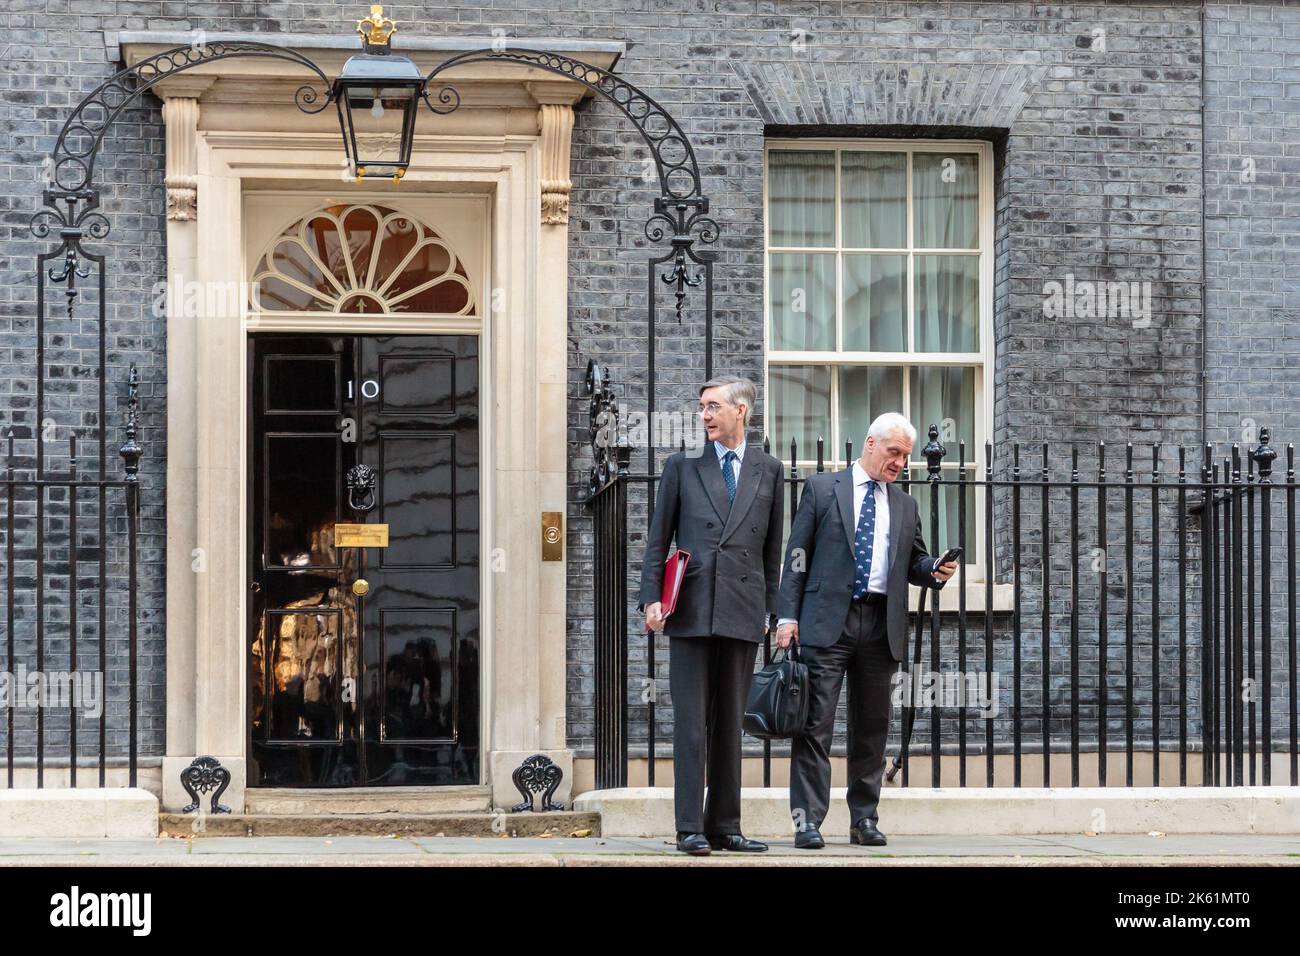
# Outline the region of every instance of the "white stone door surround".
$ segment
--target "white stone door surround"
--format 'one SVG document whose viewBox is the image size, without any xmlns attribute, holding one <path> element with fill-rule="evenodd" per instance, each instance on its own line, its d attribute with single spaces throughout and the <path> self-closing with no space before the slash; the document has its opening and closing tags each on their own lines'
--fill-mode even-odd
<svg viewBox="0 0 1300 956">
<path fill-rule="evenodd" d="M 260 251 L 248 248 L 247 209 L 261 195 L 283 197 L 301 193 L 306 207 L 319 200 L 410 202 L 436 230 L 438 206 L 482 209 L 482 276 L 470 276 L 483 296 L 479 317 L 424 325 L 406 318 L 339 315 L 250 318 L 246 295 L 208 295 L 209 314 L 193 315 L 192 300 L 169 289 L 167 324 L 167 750 L 163 770 L 163 807 L 175 811 L 188 802 L 178 777 L 196 756 L 213 755 L 233 774 L 222 802 L 236 812 L 243 810 L 247 730 L 246 343 L 250 329 L 346 332 L 454 331 L 479 333 L 482 339 L 483 663 L 483 773 L 498 807 L 518 801 L 509 774 L 527 755 L 545 752 L 566 772 L 559 799 L 569 800 L 573 756 L 565 747 L 565 563 L 541 561 L 541 512 L 566 510 L 567 252 L 568 156 L 573 104 L 588 92 L 581 85 L 541 71 L 480 65 L 447 77 L 461 95 L 461 109 L 443 118 L 421 109 L 411 166 L 400 185 L 345 182 L 341 139 L 333 109 L 313 117 L 296 110 L 292 92 L 310 77 L 288 62 L 248 57 L 208 63 L 158 84 L 167 130 L 168 276 L 205 290 L 239 288 Z M 332 76 L 358 45 L 344 37 L 283 36 L 277 42 L 307 54 Z M 490 46 L 490 40 L 421 40 L 397 47 L 426 71 L 456 52 Z M 125 33 L 115 36 L 126 64 L 191 41 L 190 34 Z M 623 49 L 619 43 L 534 40 L 516 45 L 555 50 L 609 68 Z"/>
</svg>

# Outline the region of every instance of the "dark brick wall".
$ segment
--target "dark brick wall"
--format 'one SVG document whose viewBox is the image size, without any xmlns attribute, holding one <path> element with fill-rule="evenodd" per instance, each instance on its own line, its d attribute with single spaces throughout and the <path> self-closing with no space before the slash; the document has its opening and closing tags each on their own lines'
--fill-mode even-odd
<svg viewBox="0 0 1300 956">
<path fill-rule="evenodd" d="M 1294 2 L 1209 5 L 1206 147 L 1208 245 L 1202 249 L 1201 5 L 1190 2 L 1060 4 L 687 2 L 551 0 L 439 6 L 396 4 L 389 11 L 410 35 L 490 35 L 624 40 L 629 46 L 618 72 L 663 102 L 690 135 L 722 234 L 717 243 L 715 368 L 762 377 L 762 145 L 766 133 L 950 132 L 998 139 L 995 292 L 995 440 L 1079 442 L 1085 469 L 1091 468 L 1093 443 L 1153 443 L 1196 445 L 1201 441 L 1201 260 L 1210 284 L 1206 409 L 1214 442 L 1238 440 L 1243 417 L 1276 427 L 1275 439 L 1293 439 L 1300 417 L 1294 375 L 1299 307 L 1284 256 L 1295 247 L 1295 81 L 1298 7 Z M 123 2 L 111 0 L 10 0 L 3 106 L 0 323 L 0 419 L 30 444 L 34 252 L 25 224 L 39 196 L 39 166 L 71 104 L 113 70 L 104 53 L 102 31 L 142 28 L 344 33 L 362 10 L 356 4 Z M 574 134 L 570 281 L 569 734 L 578 750 L 589 748 L 592 731 L 590 521 L 582 505 L 589 457 L 581 376 L 589 357 L 606 361 L 632 409 L 645 404 L 646 219 L 654 189 L 642 176 L 645 147 L 612 106 L 592 101 L 581 106 Z M 113 221 L 109 377 L 117 396 L 128 364 L 139 363 L 143 377 L 145 690 L 151 706 L 147 748 L 161 750 L 165 329 L 140 303 L 163 270 L 162 128 L 154 102 L 126 114 L 99 167 Z M 1138 329 L 1128 319 L 1047 321 L 1042 312 L 1043 284 L 1067 277 L 1151 282 L 1153 322 Z M 657 381 L 659 408 L 688 408 L 703 370 L 700 312 L 692 305 L 680 327 L 661 310 Z M 74 388 L 59 422 L 70 426 L 85 403 Z M 632 556 L 638 559 L 644 510 L 634 505 Z M 120 441 L 120 411 L 110 415 L 110 448 Z M 1255 181 L 1240 181 L 1242 159 L 1254 158 Z"/>
<path fill-rule="evenodd" d="M 679 92 L 675 75 L 663 82 L 634 46 L 620 72 L 662 94 L 702 143 L 701 160 L 723 233 L 716 368 L 761 377 L 762 294 L 761 149 L 764 134 L 962 136 L 997 143 L 994 438 L 1000 448 L 1012 441 L 1065 443 L 1054 452 L 1054 478 L 1068 477 L 1068 442 L 1080 442 L 1085 468 L 1097 440 L 1198 444 L 1199 430 L 1200 265 L 1200 39 L 1198 7 L 1188 4 L 1013 5 L 904 3 L 891 5 L 760 6 L 693 18 L 688 37 L 659 33 L 655 54 L 684 57 L 690 88 Z M 605 328 L 575 309 L 571 322 L 574 394 L 586 358 L 593 355 L 610 364 L 634 408 L 645 390 L 641 301 L 609 297 L 598 319 L 636 336 L 629 345 L 587 335 Z M 1135 329 L 1130 318 L 1049 320 L 1043 314 L 1044 283 L 1074 279 L 1150 282 L 1152 327 Z M 571 660 L 571 736 L 580 747 L 591 735 L 589 627 L 584 567 L 587 523 L 580 507 L 571 507 Z M 1069 678 L 1062 668 L 1069 621 L 1059 613 L 1070 567 L 1068 525 L 1049 521 L 1053 591 L 1051 690 L 1058 733 Z M 1040 682 L 1038 607 L 1030 593 L 1043 579 L 1037 502 L 1024 502 L 1025 625 L 1022 630 L 1027 687 Z M 673 325 L 658 346 L 676 384 L 684 368 L 702 375 L 702 354 L 679 344 Z M 645 270 L 642 252 L 610 258 L 604 277 L 633 293 Z M 996 618 L 994 660 L 1004 669 L 1011 656 L 1008 620 Z M 575 134 L 575 157 L 589 143 L 609 141 L 592 116 Z M 599 193 L 590 207 L 599 219 L 637 214 Z M 1081 597 L 1085 633 L 1095 634 L 1096 575 Z M 943 657 L 946 667 L 956 661 L 956 622 L 946 622 Z M 680 390 L 660 385 L 659 401 L 688 402 L 690 374 Z M 1149 613 L 1137 614 L 1135 640 L 1149 647 Z M 1084 681 L 1096 687 L 1096 650 L 1080 665 Z M 588 259 L 589 234 L 577 227 L 574 258 Z M 586 206 L 588 179 L 575 177 L 575 209 Z M 702 98 L 726 105 L 705 113 L 724 119 L 696 118 Z M 583 439 L 582 404 L 574 400 L 574 440 Z M 631 552 L 639 558 L 638 509 L 633 504 Z M 1177 609 L 1176 589 L 1164 588 L 1163 612 Z M 583 457 L 575 457 L 574 497 L 580 497 Z M 971 637 L 982 648 L 982 619 L 970 617 Z M 1108 682 L 1114 682 L 1119 651 L 1112 648 Z M 670 710 L 663 707 L 661 733 L 668 735 Z M 646 671 L 634 648 L 633 676 Z M 1010 529 L 1000 520 L 1000 554 Z M 968 642 L 973 668 L 983 659 Z M 633 709 L 633 727 L 645 716 L 640 707 Z M 791 48 L 797 30 L 803 48 Z"/>
</svg>

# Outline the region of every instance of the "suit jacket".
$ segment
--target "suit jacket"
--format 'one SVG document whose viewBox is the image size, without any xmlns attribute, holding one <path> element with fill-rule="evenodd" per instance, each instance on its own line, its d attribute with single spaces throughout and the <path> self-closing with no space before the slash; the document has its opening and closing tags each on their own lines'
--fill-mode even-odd
<svg viewBox="0 0 1300 956">
<path fill-rule="evenodd" d="M 854 589 L 855 565 L 853 547 L 856 528 L 852 467 L 838 472 L 812 475 L 807 479 L 791 529 L 780 588 L 779 618 L 798 619 L 800 644 L 815 647 L 830 646 L 838 641 L 846 622 Z M 908 582 L 937 589 L 944 585 L 931 576 L 933 562 L 924 545 L 916 500 L 890 482 L 885 483 L 890 516 L 886 614 L 888 640 L 893 658 L 902 662 L 906 654 Z"/>
<path fill-rule="evenodd" d="M 762 641 L 765 626 L 776 611 L 783 530 L 783 465 L 751 440 L 747 443 L 734 502 L 729 502 L 719 460 L 710 441 L 699 454 L 676 453 L 667 459 L 659 482 L 655 510 L 648 530 L 641 577 L 640 608 L 661 600 L 665 560 L 670 544 L 691 553 L 675 610 L 667 619 L 664 632 L 673 637 L 721 636 L 756 642 Z"/>
</svg>

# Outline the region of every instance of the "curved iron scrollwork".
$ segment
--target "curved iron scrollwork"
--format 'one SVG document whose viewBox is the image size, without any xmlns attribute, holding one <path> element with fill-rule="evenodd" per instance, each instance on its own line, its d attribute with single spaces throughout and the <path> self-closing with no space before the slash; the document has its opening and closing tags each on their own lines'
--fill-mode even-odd
<svg viewBox="0 0 1300 956">
<path fill-rule="evenodd" d="M 230 772 L 222 766 L 217 759 L 210 756 L 197 757 L 179 776 L 182 786 L 191 799 L 191 803 L 184 807 L 181 812 L 185 814 L 195 812 L 199 809 L 200 801 L 199 794 L 215 790 L 210 799 L 210 813 L 232 813 L 230 808 L 220 804 L 219 800 L 231 782 Z"/>
<path fill-rule="evenodd" d="M 328 105 L 332 95 L 328 78 L 312 60 L 292 50 L 254 41 L 211 41 L 161 51 L 108 78 L 79 102 L 60 130 L 53 151 L 45 160 L 43 176 L 46 186 L 42 194 L 45 207 L 31 216 L 30 232 L 40 240 L 56 231 L 62 245 L 41 257 L 43 261 L 62 258 L 62 264 L 47 271 L 50 282 L 65 285 L 67 314 L 71 318 L 77 295 L 76 280 L 89 278 L 90 272 L 81 261 L 98 259 L 82 246 L 83 239 L 106 240 L 110 230 L 109 219 L 99 210 L 99 194 L 93 183 L 95 160 L 112 123 L 144 93 L 172 74 L 220 59 L 247 56 L 262 56 L 291 61 L 314 73 L 323 84 L 320 92 L 309 83 L 296 90 L 295 101 L 303 112 L 318 113 Z"/>
<path fill-rule="evenodd" d="M 429 95 L 429 90 L 426 77 L 426 85 L 421 88 L 419 94 L 429 110 L 438 115 L 446 115 L 458 109 L 460 104 L 460 95 L 453 87 L 443 87 L 437 94 L 438 101 L 443 106 L 435 106 Z"/>
<path fill-rule="evenodd" d="M 466 52 L 452 57 L 435 67 L 425 78 L 426 85 L 444 71 L 472 62 L 512 63 L 543 70 L 573 79 L 607 99 L 628 118 L 641 134 L 650 148 L 659 176 L 664 199 L 668 201 L 703 201 L 698 165 L 693 149 L 680 125 L 658 102 L 622 78 L 603 69 L 565 55 L 531 49 L 506 47 L 502 49 L 490 48 Z"/>
<path fill-rule="evenodd" d="M 536 810 L 536 793 L 543 793 L 541 811 L 561 811 L 565 809 L 561 804 L 553 803 L 551 799 L 562 781 L 564 771 L 547 756 L 540 754 L 535 754 L 525 759 L 512 775 L 513 782 L 523 798 L 523 802 L 513 806 L 510 812 L 517 813 Z"/>
<path fill-rule="evenodd" d="M 365 513 L 373 509 L 375 502 L 375 492 L 377 481 L 377 474 L 372 467 L 362 464 L 357 464 L 348 470 L 345 480 L 348 493 L 348 505 L 354 512 Z"/>
<path fill-rule="evenodd" d="M 687 288 L 697 287 L 708 281 L 709 267 L 714 260 L 713 255 L 701 256 L 694 250 L 696 240 L 706 244 L 714 243 L 719 231 L 717 223 L 705 214 L 708 208 L 707 199 L 698 202 L 682 200 L 667 201 L 662 197 L 655 200 L 655 213 L 646 221 L 645 234 L 651 242 L 661 242 L 666 232 L 670 235 L 671 250 L 663 258 L 652 260 L 655 265 L 671 262 L 670 269 L 658 277 L 664 284 L 674 288 L 676 318 L 681 324 Z M 705 268 L 692 275 L 687 260 Z M 705 305 L 711 312 L 711 299 Z"/>
<path fill-rule="evenodd" d="M 199 41 L 191 45 L 173 48 L 150 56 L 104 81 L 78 104 L 60 132 L 50 160 L 49 179 L 55 189 L 66 192 L 84 189 L 92 183 L 95 159 L 108 129 L 120 114 L 138 97 L 164 79 L 178 72 L 221 59 L 238 56 L 266 56 L 299 64 L 319 77 L 324 89 L 323 101 L 316 105 L 322 97 L 310 84 L 300 87 L 294 97 L 300 108 L 312 114 L 323 110 L 330 102 L 330 81 L 323 71 L 307 57 L 290 49 L 254 41 Z"/>
<path fill-rule="evenodd" d="M 61 241 L 61 246 L 42 257 L 43 261 L 62 259 L 62 267 L 52 266 L 45 273 L 53 284 L 65 284 L 67 316 L 71 319 L 77 294 L 76 280 L 90 277 L 90 270 L 79 265 L 82 260 L 96 258 L 82 246 L 83 238 L 98 240 L 106 238 L 110 230 L 109 219 L 98 210 L 99 198 L 97 191 L 84 189 L 62 192 L 46 189 L 43 193 L 43 200 L 47 207 L 32 214 L 29 225 L 31 233 L 35 238 L 44 239 L 56 231 Z"/>
<path fill-rule="evenodd" d="M 620 475 L 626 475 L 630 461 L 630 446 L 621 427 L 618 405 L 611 386 L 608 367 L 591 359 L 587 366 L 584 391 L 589 397 L 589 429 L 593 461 L 588 483 L 588 496 L 593 496 L 602 488 Z"/>
<path fill-rule="evenodd" d="M 471 50 L 446 60 L 425 77 L 426 86 L 443 71 L 472 62 L 513 63 L 554 73 L 575 80 L 612 103 L 633 124 L 648 146 L 659 178 L 661 194 L 654 202 L 654 213 L 646 222 L 645 235 L 652 242 L 659 243 L 669 234 L 672 249 L 665 257 L 652 260 L 652 269 L 669 262 L 669 268 L 659 276 L 663 283 L 674 288 L 677 320 L 682 320 L 687 289 L 709 282 L 707 265 L 714 260 L 712 255 L 697 253 L 695 243 L 713 244 L 720 230 L 718 224 L 708 216 L 709 201 L 703 194 L 697 159 L 684 130 L 663 106 L 634 85 L 604 69 L 564 55 L 524 48 Z M 691 263 L 707 267 L 693 272 Z"/>
</svg>

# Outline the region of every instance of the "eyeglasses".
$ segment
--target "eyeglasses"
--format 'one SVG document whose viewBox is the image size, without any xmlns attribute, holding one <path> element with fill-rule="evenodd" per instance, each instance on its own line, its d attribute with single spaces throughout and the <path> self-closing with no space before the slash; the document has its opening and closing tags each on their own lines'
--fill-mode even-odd
<svg viewBox="0 0 1300 956">
<path fill-rule="evenodd" d="M 715 402 L 699 405 L 699 413 L 702 414 L 707 413 L 715 415 L 719 412 L 724 405 Z"/>
</svg>

